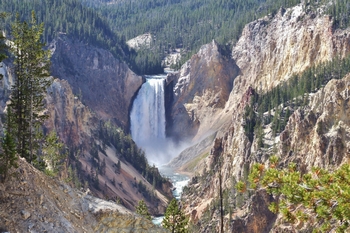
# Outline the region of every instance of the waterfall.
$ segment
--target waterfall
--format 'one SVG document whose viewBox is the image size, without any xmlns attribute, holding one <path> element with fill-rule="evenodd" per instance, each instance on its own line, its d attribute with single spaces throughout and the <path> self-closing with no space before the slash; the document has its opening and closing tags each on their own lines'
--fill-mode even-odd
<svg viewBox="0 0 350 233">
<path fill-rule="evenodd" d="M 164 90 L 165 80 L 163 76 L 150 76 L 142 86 L 136 98 L 133 103 L 132 109 L 130 114 L 131 136 L 138 146 L 145 150 L 147 158 L 152 162 L 158 164 L 164 162 L 168 159 L 164 152 L 164 148 L 166 148 L 167 140 L 166 142 L 165 125 L 166 125 L 165 112 Z"/>
</svg>

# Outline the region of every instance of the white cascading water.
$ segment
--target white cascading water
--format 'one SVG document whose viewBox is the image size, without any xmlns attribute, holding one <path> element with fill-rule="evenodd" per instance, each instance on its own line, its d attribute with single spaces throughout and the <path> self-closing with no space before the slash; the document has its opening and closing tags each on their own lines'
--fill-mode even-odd
<svg viewBox="0 0 350 233">
<path fill-rule="evenodd" d="M 166 139 L 165 126 L 166 126 L 165 109 L 164 88 L 166 76 L 149 76 L 146 81 L 142 86 L 135 100 L 134 100 L 132 109 L 130 115 L 131 131 L 131 135 L 136 144 L 145 151 L 148 161 L 158 166 L 162 175 L 170 178 L 176 188 L 173 192 L 174 196 L 179 200 L 183 188 L 189 181 L 188 177 L 175 173 L 170 169 L 160 166 L 167 163 L 184 148 L 179 145 L 174 146 L 171 141 Z M 164 216 L 163 216 L 152 219 L 154 224 L 160 225 Z"/>
<path fill-rule="evenodd" d="M 131 135 L 136 144 L 144 150 L 149 161 L 158 165 L 163 163 L 168 162 L 164 150 L 167 146 L 165 130 L 166 121 L 165 116 L 164 86 L 165 80 L 165 76 L 150 76 L 142 86 L 133 104 L 130 117 L 131 125 Z"/>
</svg>

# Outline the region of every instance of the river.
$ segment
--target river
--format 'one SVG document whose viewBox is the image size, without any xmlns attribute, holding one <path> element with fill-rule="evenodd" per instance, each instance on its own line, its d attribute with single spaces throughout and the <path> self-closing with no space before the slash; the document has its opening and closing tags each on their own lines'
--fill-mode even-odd
<svg viewBox="0 0 350 233">
<path fill-rule="evenodd" d="M 189 178 L 189 177 L 182 174 L 180 174 L 176 172 L 171 168 L 164 166 L 160 166 L 159 169 L 160 173 L 165 177 L 169 178 L 173 184 L 174 187 L 173 192 L 174 197 L 178 200 L 182 197 L 181 196 L 183 189 L 188 183 L 190 179 Z M 152 222 L 157 225 L 160 225 L 164 217 L 165 216 L 157 216 L 152 219 Z"/>
</svg>

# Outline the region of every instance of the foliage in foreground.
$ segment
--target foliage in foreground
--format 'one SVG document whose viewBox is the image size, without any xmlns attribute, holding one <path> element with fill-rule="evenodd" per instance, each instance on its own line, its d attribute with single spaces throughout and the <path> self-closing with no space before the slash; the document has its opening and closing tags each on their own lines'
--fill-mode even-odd
<svg viewBox="0 0 350 233">
<path fill-rule="evenodd" d="M 343 232 L 349 228 L 350 218 L 350 164 L 345 164 L 334 171 L 329 171 L 319 168 L 313 168 L 311 172 L 304 174 L 297 170 L 297 165 L 294 163 L 290 163 L 287 169 L 277 168 L 277 157 L 273 156 L 270 162 L 270 168 L 265 168 L 264 164 L 254 164 L 251 172 L 249 176 L 250 187 L 254 189 L 259 187 L 266 188 L 267 192 L 278 197 L 276 203 L 272 203 L 268 208 L 273 212 L 282 214 L 284 219 L 292 223 L 310 221 L 314 218 L 321 227 L 313 231 L 329 232 L 334 229 L 338 232 Z M 239 191 L 244 192 L 248 186 L 240 181 L 236 186 Z"/>
<path fill-rule="evenodd" d="M 13 42 L 13 46 L 7 47 L 5 43 L 5 38 L 2 34 L 0 37 L 0 61 L 6 57 L 5 53 L 12 52 L 14 57 L 14 67 L 15 81 L 11 88 L 11 101 L 7 106 L 6 120 L 4 134 L 1 139 L 0 158 L 0 178 L 3 183 L 7 177 L 9 172 L 12 167 L 17 167 L 16 159 L 19 155 L 38 168 L 42 170 L 48 165 L 50 170 L 46 170 L 47 174 L 55 176 L 58 172 L 66 155 L 62 153 L 63 144 L 58 141 L 58 137 L 54 131 L 49 134 L 47 138 L 43 137 L 42 124 L 49 115 L 43 114 L 44 106 L 43 101 L 46 95 L 46 89 L 51 83 L 51 78 L 49 78 L 50 52 L 43 49 L 44 45 L 40 40 L 43 34 L 44 24 L 37 24 L 35 13 L 33 11 L 29 23 L 25 21 L 21 21 L 18 13 L 16 19 L 12 26 Z M 4 18 L 6 14 L 0 12 L 0 18 Z"/>
<path fill-rule="evenodd" d="M 44 163 L 37 155 L 40 150 L 40 146 L 43 140 L 39 136 L 41 132 L 41 127 L 44 121 L 48 116 L 42 113 L 44 109 L 44 105 L 43 101 L 46 95 L 46 89 L 51 83 L 49 71 L 50 61 L 50 52 L 43 49 L 44 45 L 41 41 L 41 37 L 43 32 L 44 24 L 37 24 L 35 13 L 32 11 L 32 17 L 29 23 L 20 21 L 19 14 L 16 18 L 16 22 L 12 26 L 12 32 L 14 39 L 14 43 L 11 49 L 15 57 L 14 62 L 14 71 L 16 79 L 11 88 L 11 103 L 7 106 L 13 113 L 10 120 L 13 125 L 13 135 L 17 144 L 17 151 L 20 156 L 25 158 L 30 163 L 32 163 L 38 167 L 42 167 Z"/>
<path fill-rule="evenodd" d="M 11 116 L 11 111 L 10 109 L 8 110 L 6 128 L 4 134 L 4 135 L 1 139 L 1 143 L 0 164 L 0 181 L 4 183 L 9 174 L 9 172 L 12 167 L 17 168 L 18 166 L 17 161 L 18 159 L 16 151 L 16 146 L 12 133 L 11 129 L 12 127 L 10 120 L 9 120 Z"/>
<path fill-rule="evenodd" d="M 184 214 L 179 207 L 177 200 L 174 197 L 170 203 L 167 208 L 166 211 L 165 216 L 162 222 L 162 226 L 167 229 L 168 229 L 173 233 L 187 233 L 188 231 L 187 227 L 188 221 L 188 220 Z"/>
<path fill-rule="evenodd" d="M 5 128 L 4 135 L 1 139 L 0 165 L 0 182 L 4 182 L 9 174 L 9 170 L 13 167 L 18 167 L 17 162 L 16 146 L 12 133 L 11 115 L 11 111 L 9 108 L 7 116 L 7 121 L 5 125 Z M 2 32 L 2 31 L 0 27 L 0 62 L 6 58 L 6 53 L 8 48 L 6 44 L 5 43 L 5 39 L 6 39 Z M 3 13 L 0 13 L 0 19 L 4 19 L 7 15 Z M 2 79 L 3 78 L 1 74 L 0 75 L 0 79 Z"/>
</svg>

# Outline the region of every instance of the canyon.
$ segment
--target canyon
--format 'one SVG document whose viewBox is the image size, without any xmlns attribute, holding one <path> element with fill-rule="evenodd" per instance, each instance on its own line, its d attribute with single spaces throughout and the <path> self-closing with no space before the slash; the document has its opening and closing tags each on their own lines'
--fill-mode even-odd
<svg viewBox="0 0 350 233">
<path fill-rule="evenodd" d="M 264 125 L 263 147 L 259 146 L 258 137 L 249 138 L 245 131 L 245 111 L 255 93 L 261 95 L 284 83 L 295 74 L 300 74 L 309 68 L 339 57 L 345 57 L 350 54 L 350 29 L 334 29 L 332 18 L 324 14 L 321 9 L 306 9 L 302 3 L 292 8 L 280 9 L 277 13 L 254 21 L 246 25 L 239 40 L 233 46 L 230 54 L 225 53 L 219 44 L 214 41 L 205 45 L 184 64 L 178 72 L 168 74 L 164 81 L 165 120 L 165 136 L 177 145 L 184 143 L 191 146 L 170 162 L 173 168 L 192 176 L 181 198 L 182 210 L 190 217 L 192 232 L 220 232 L 220 213 L 217 206 L 220 198 L 220 186 L 224 190 L 226 207 L 224 221 L 224 232 L 305 232 L 317 226 L 317 222 L 310 225 L 306 223 L 292 224 L 285 222 L 281 215 L 270 212 L 268 205 L 277 200 L 263 189 L 247 194 L 238 193 L 234 185 L 240 180 L 247 180 L 250 168 L 256 163 L 268 164 L 269 157 L 276 155 L 280 160 L 280 166 L 285 167 L 291 162 L 297 163 L 298 168 L 305 172 L 316 166 L 332 170 L 349 161 L 350 151 L 349 93 L 350 74 L 329 82 L 318 90 L 306 94 L 307 102 L 304 106 L 294 106 L 283 131 L 273 136 L 271 124 Z M 74 40 L 61 34 L 49 47 L 52 52 L 52 75 L 56 78 L 49 89 L 46 101 L 47 111 L 51 117 L 45 124 L 46 131 L 55 129 L 63 142 L 75 151 L 72 163 L 81 164 L 82 174 L 90 172 L 94 159 L 91 153 L 92 145 L 102 146 L 103 142 L 95 133 L 101 123 L 107 122 L 118 127 L 126 133 L 130 132 L 130 114 L 133 103 L 146 79 L 131 72 L 126 64 L 116 59 L 107 51 Z M 163 232 L 145 220 L 114 204 L 112 209 L 97 212 L 86 207 L 97 200 L 56 181 L 48 187 L 49 180 L 20 159 L 21 168 L 17 171 L 24 178 L 0 187 L 1 200 L 9 200 L 0 203 L 5 208 L 13 208 L 11 212 L 21 223 L 18 229 L 8 215 L 0 215 L 9 230 L 35 228 L 27 223 L 43 222 L 36 226 L 48 229 L 66 224 L 66 230 L 106 232 L 109 227 L 116 229 L 127 222 L 132 222 L 133 227 L 127 226 L 130 232 L 141 232 L 145 229 L 149 232 Z M 120 157 L 112 145 L 105 145 L 105 149 L 98 152 L 98 160 L 106 159 L 107 173 L 99 177 L 99 184 L 109 187 L 107 192 L 91 189 L 94 194 L 101 197 L 118 198 L 126 208 L 133 210 L 138 200 L 146 197 L 132 186 L 137 181 L 141 181 L 152 191 L 152 184 L 126 161 L 121 161 L 122 173 L 116 174 L 113 167 Z M 49 217 L 56 220 L 57 224 L 51 225 L 40 219 L 40 215 L 27 214 L 36 202 L 44 206 L 39 193 L 35 193 L 33 186 L 43 185 L 42 190 L 62 190 L 55 195 L 44 194 L 53 212 L 61 210 L 63 214 Z M 171 197 L 171 185 L 169 181 L 156 191 L 157 201 L 145 200 L 153 214 L 164 213 L 168 201 Z M 0 106 L 4 109 L 9 92 L 9 85 L 14 79 L 4 63 Z M 6 204 L 17 200 L 16 194 L 28 196 L 24 210 Z M 66 205 L 71 198 L 77 209 L 72 211 Z M 63 207 L 56 203 L 55 199 L 65 199 Z M 35 184 L 29 183 L 28 173 L 34 177 Z M 110 180 L 114 177 L 119 185 L 111 185 Z M 27 191 L 20 182 L 31 186 Z M 119 223 L 115 223 L 116 219 L 124 219 Z M 66 171 L 62 177 L 67 178 Z M 85 225 L 86 229 L 77 227 Z M 89 224 L 82 222 L 90 220 Z"/>
</svg>

